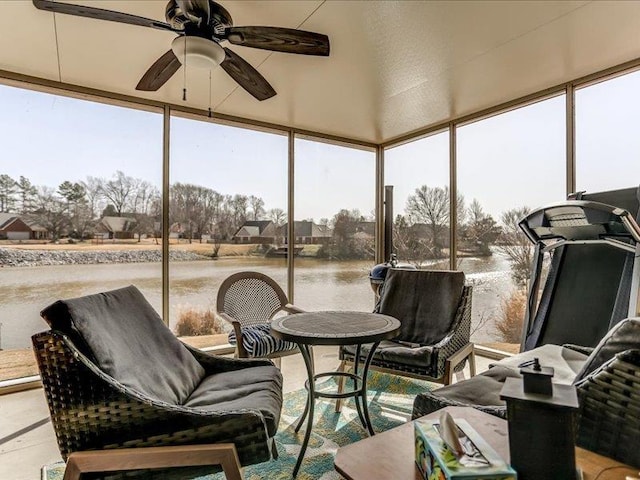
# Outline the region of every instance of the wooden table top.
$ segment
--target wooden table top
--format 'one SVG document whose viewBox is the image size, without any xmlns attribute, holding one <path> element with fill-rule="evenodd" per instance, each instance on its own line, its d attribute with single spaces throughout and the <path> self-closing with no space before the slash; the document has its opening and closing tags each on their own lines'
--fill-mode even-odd
<svg viewBox="0 0 640 480">
<path fill-rule="evenodd" d="M 414 456 L 414 422 L 408 422 L 403 425 L 338 449 L 335 459 L 335 469 L 348 480 L 368 480 L 374 478 L 392 478 L 396 480 L 423 480 L 416 466 Z M 467 407 L 445 407 L 453 417 L 466 419 L 479 434 L 505 459 L 509 458 L 508 431 L 507 421 Z M 624 480 L 628 475 L 632 480 L 639 477 L 639 470 L 586 450 L 576 447 L 576 462 L 583 472 L 583 480 Z M 421 418 L 439 419 L 440 411 L 429 414 Z"/>
<path fill-rule="evenodd" d="M 276 337 L 297 343 L 316 345 L 347 345 L 377 342 L 397 336 L 400 326 L 400 322 L 391 316 L 367 312 L 349 311 L 321 311 L 294 314 L 273 319 L 271 323 L 271 333 Z"/>
</svg>

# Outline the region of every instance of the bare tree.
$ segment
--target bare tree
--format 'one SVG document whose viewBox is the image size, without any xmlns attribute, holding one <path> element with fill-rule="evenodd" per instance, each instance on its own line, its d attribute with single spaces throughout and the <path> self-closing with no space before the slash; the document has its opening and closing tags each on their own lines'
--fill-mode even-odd
<svg viewBox="0 0 640 480">
<path fill-rule="evenodd" d="M 491 255 L 490 246 L 495 242 L 501 233 L 501 229 L 491 215 L 486 214 L 476 198 L 471 203 L 467 211 L 467 215 L 468 221 L 464 227 L 460 229 L 462 237 L 475 251 L 482 255 Z"/>
<path fill-rule="evenodd" d="M 182 227 L 183 233 L 191 243 L 193 238 L 194 220 L 197 216 L 198 203 L 197 192 L 198 186 L 191 184 L 175 183 L 170 190 L 170 220 L 171 224 L 179 223 Z"/>
<path fill-rule="evenodd" d="M 268 219 L 272 221 L 278 228 L 285 224 L 287 220 L 287 216 L 283 209 L 279 208 L 273 208 L 268 211 L 266 215 Z"/>
<path fill-rule="evenodd" d="M 440 238 L 445 237 L 449 225 L 450 213 L 449 186 L 441 187 L 430 187 L 423 185 L 415 190 L 414 194 L 409 197 L 407 201 L 406 210 L 410 223 L 424 223 L 430 228 L 432 237 L 433 250 L 436 255 L 440 256 L 443 243 Z M 462 223 L 464 216 L 464 198 L 461 194 L 457 194 L 457 201 L 458 223 Z"/>
<path fill-rule="evenodd" d="M 89 176 L 87 176 L 86 181 L 80 182 L 84 187 L 90 213 L 92 219 L 95 219 L 98 211 L 102 210 L 100 204 L 103 194 L 104 180 L 100 178 Z"/>
<path fill-rule="evenodd" d="M 524 205 L 523 207 L 511 209 L 502 213 L 501 217 L 502 227 L 502 232 L 499 238 L 499 248 L 508 258 L 511 264 L 511 275 L 517 286 L 526 286 L 529 278 L 533 252 L 533 246 L 519 227 L 518 223 L 520 219 L 530 212 L 530 208 Z"/>
<path fill-rule="evenodd" d="M 251 208 L 251 215 L 253 220 L 258 220 L 264 216 L 265 212 L 264 205 L 264 201 L 262 198 L 252 195 L 248 197 L 248 201 Z"/>
<path fill-rule="evenodd" d="M 105 182 L 102 191 L 105 198 L 114 206 L 117 216 L 121 216 L 132 199 L 135 195 L 138 181 L 132 177 L 127 176 L 121 171 L 117 171 L 111 180 Z"/>
<path fill-rule="evenodd" d="M 35 211 L 35 217 L 38 223 L 47 229 L 52 236 L 51 241 L 54 242 L 58 240 L 69 224 L 67 202 L 62 198 L 56 195 L 55 191 L 49 187 L 41 187 L 38 189 L 37 202 L 37 207 Z"/>
<path fill-rule="evenodd" d="M 231 213 L 233 222 L 233 227 L 234 233 L 246 220 L 248 216 L 248 197 L 244 195 L 235 194 L 229 203 Z"/>
<path fill-rule="evenodd" d="M 420 225 L 410 225 L 406 216 L 401 215 L 397 215 L 394 223 L 393 234 L 393 238 L 394 252 L 404 261 L 408 261 L 419 267 L 423 264 L 426 259 L 437 257 L 438 255 L 434 253 L 432 239 L 423 234 L 424 230 Z"/>
<path fill-rule="evenodd" d="M 143 214 L 148 215 L 154 202 L 160 197 L 160 193 L 158 189 L 149 182 L 144 180 L 138 180 L 131 203 L 131 212 L 138 214 Z"/>
</svg>

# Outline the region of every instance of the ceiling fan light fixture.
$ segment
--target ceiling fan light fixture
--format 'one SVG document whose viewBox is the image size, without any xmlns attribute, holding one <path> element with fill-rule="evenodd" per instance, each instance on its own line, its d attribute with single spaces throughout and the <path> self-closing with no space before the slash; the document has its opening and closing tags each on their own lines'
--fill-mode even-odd
<svg viewBox="0 0 640 480">
<path fill-rule="evenodd" d="M 186 59 L 187 65 L 197 67 L 211 69 L 216 67 L 224 61 L 226 54 L 223 48 L 217 42 L 200 37 L 190 36 L 179 36 L 172 41 L 171 48 L 178 59 L 182 62 Z"/>
</svg>

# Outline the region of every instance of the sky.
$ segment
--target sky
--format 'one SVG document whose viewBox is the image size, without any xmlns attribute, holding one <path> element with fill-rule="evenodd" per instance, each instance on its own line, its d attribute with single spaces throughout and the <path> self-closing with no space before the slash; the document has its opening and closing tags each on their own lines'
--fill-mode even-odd
<svg viewBox="0 0 640 480">
<path fill-rule="evenodd" d="M 109 178 L 118 170 L 161 187 L 162 114 L 113 106 L 0 85 L 0 137 L 3 147 L 0 157 L 0 174 L 7 174 L 17 180 L 21 174 L 37 185 L 56 187 L 65 180 L 80 181 L 90 176 Z M 458 128 L 458 187 L 468 203 L 475 198 L 496 220 L 504 210 L 525 205 L 534 207 L 563 199 L 565 194 L 565 96 L 559 96 Z M 171 182 L 185 182 L 210 187 L 223 194 L 255 195 L 263 198 L 266 208 L 287 208 L 287 140 L 286 136 L 174 117 L 171 123 Z M 595 191 L 632 186 L 640 183 L 640 136 L 636 131 L 640 122 L 640 71 L 577 90 L 576 97 L 577 186 L 579 190 Z M 371 215 L 375 206 L 375 154 L 371 152 L 307 140 L 296 139 L 295 188 L 296 218 L 330 218 L 342 208 L 356 209 L 365 215 Z M 421 185 L 442 187 L 449 184 L 448 136 L 446 132 L 386 150 L 385 184 L 394 185 L 394 213 L 403 213 L 407 198 Z"/>
</svg>

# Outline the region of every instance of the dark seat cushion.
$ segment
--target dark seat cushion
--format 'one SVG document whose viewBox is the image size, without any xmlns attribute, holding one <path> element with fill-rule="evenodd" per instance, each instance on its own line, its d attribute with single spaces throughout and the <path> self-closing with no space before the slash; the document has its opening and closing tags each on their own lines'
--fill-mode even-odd
<svg viewBox="0 0 640 480">
<path fill-rule="evenodd" d="M 393 341 L 382 341 L 374 353 L 373 365 L 377 361 L 381 361 L 388 364 L 393 363 L 401 365 L 408 365 L 426 370 L 430 369 L 432 365 L 432 346 L 409 346 Z M 352 345 L 347 345 L 342 347 L 344 353 L 354 356 L 355 354 L 356 346 Z M 371 344 L 361 346 L 361 355 L 368 355 Z"/>
<path fill-rule="evenodd" d="M 500 393 L 507 378 L 517 378 L 521 377 L 518 371 L 507 367 L 495 366 L 480 374 L 458 383 L 446 386 L 430 392 L 434 396 L 439 397 L 443 397 L 454 402 L 471 406 L 479 405 L 486 406 L 505 406 L 505 402 L 500 399 Z"/>
<path fill-rule="evenodd" d="M 392 316 L 398 319 L 401 323 L 401 331 L 396 339 L 421 345 L 432 345 L 437 343 L 445 337 L 451 330 L 455 315 L 461 300 L 465 278 L 464 272 L 458 271 L 415 270 L 390 269 L 385 280 L 376 312 Z"/>
<path fill-rule="evenodd" d="M 89 350 L 92 358 L 102 370 L 124 385 L 155 399 L 172 404 L 183 404 L 205 375 L 203 368 L 163 322 L 157 313 L 134 285 L 125 288 L 63 301 L 59 301 L 44 309 L 41 314 L 53 329 L 58 330 L 83 343 L 83 347 Z"/>
<path fill-rule="evenodd" d="M 274 366 L 260 366 L 215 374 L 204 378 L 184 404 L 185 407 L 215 412 L 215 411 L 226 412 L 245 409 L 259 409 L 266 421 L 270 437 L 276 434 L 282 403 L 282 377 L 279 369 Z"/>
</svg>

